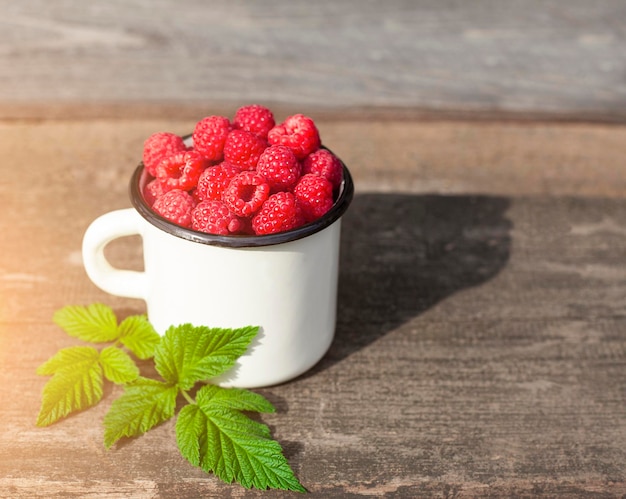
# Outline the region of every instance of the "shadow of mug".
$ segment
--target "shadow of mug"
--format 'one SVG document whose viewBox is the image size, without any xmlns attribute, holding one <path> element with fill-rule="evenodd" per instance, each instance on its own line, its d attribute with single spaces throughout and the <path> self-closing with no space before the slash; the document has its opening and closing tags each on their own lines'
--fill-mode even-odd
<svg viewBox="0 0 626 499">
<path fill-rule="evenodd" d="M 335 339 L 328 353 L 307 375 L 311 375 L 324 370 L 370 344 L 399 326 L 415 318 L 434 305 L 461 290 L 484 283 L 498 274 L 508 261 L 511 247 L 511 222 L 505 217 L 511 201 L 501 197 L 459 195 L 453 196 L 368 193 L 355 196 L 351 208 L 344 218 L 341 246 L 337 325 Z"/>
</svg>

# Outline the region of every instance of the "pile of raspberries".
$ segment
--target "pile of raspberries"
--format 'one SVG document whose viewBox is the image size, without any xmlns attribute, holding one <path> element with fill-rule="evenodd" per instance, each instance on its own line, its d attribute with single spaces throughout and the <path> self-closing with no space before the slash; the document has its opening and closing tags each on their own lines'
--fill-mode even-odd
<svg viewBox="0 0 626 499">
<path fill-rule="evenodd" d="M 156 213 L 178 225 L 202 232 L 221 235 L 263 235 L 287 231 L 311 222 L 324 215 L 334 204 L 343 176 L 343 165 L 335 155 L 321 146 L 319 131 L 312 119 L 302 114 L 291 115 L 281 123 L 276 125 L 273 113 L 266 107 L 255 104 L 239 107 L 232 121 L 223 116 L 208 116 L 197 122 L 192 135 L 193 145 L 188 147 L 181 136 L 167 132 L 154 133 L 144 142 L 143 165 L 151 177 L 143 191 L 144 198 Z"/>
</svg>

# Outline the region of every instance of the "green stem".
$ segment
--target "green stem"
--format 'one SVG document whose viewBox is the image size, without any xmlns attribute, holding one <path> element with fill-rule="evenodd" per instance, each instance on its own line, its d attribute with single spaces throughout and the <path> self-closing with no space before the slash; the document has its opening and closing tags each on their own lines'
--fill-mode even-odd
<svg viewBox="0 0 626 499">
<path fill-rule="evenodd" d="M 181 392 L 183 396 L 187 401 L 190 404 L 196 404 L 196 401 L 191 397 L 187 391 L 183 390 L 181 390 Z"/>
</svg>

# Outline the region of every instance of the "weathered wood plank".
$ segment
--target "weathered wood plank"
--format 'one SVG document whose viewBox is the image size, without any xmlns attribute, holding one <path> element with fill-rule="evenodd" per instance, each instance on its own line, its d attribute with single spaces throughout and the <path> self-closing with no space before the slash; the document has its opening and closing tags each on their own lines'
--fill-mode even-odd
<svg viewBox="0 0 626 499">
<path fill-rule="evenodd" d="M 54 111 L 56 105 L 73 104 L 170 102 L 188 106 L 208 104 L 212 106 L 252 101 L 315 108 L 372 107 L 411 108 L 435 113 L 524 114 L 625 121 L 626 85 L 623 75 L 626 70 L 626 8 L 621 0 L 584 1 L 532 0 L 527 2 L 483 0 L 470 2 L 393 0 L 384 2 L 320 1 L 313 8 L 308 1 L 171 1 L 49 2 L 42 0 L 23 2 L 3 1 L 0 35 L 0 116 L 24 116 Z"/>
<path fill-rule="evenodd" d="M 396 497 L 618 497 L 626 493 L 626 351 L 624 303 L 626 296 L 626 206 L 620 148 L 625 131 L 622 127 L 405 122 L 401 124 L 321 121 L 322 134 L 349 164 L 357 179 L 357 197 L 344 218 L 337 337 L 327 356 L 310 372 L 293 382 L 261 390 L 277 407 L 277 414 L 264 416 L 301 481 L 315 497 L 391 496 Z M 85 277 L 78 252 L 83 231 L 95 215 L 128 205 L 126 182 L 145 136 L 157 130 L 187 131 L 191 121 L 105 121 L 1 122 L 0 198 L 5 206 L 0 216 L 0 362 L 4 378 L 0 388 L 0 497 L 16 498 L 84 496 L 93 497 L 242 497 L 240 488 L 223 485 L 187 464 L 177 453 L 172 421 L 107 453 L 102 446 L 102 419 L 115 393 L 107 392 L 104 404 L 45 430 L 33 427 L 44 379 L 35 375 L 35 368 L 60 348 L 75 343 L 50 322 L 53 311 L 66 304 L 104 301 L 122 315 L 144 311 L 140 301 L 110 297 L 96 289 Z M 111 258 L 121 266 L 140 266 L 139 241 L 128 239 L 111 248 Z"/>
<path fill-rule="evenodd" d="M 510 199 L 490 197 L 402 195 L 385 193 L 358 196 L 345 221 L 338 334 L 329 355 L 310 373 L 295 382 L 261 391 L 277 405 L 278 414 L 265 417 L 304 484 L 318 497 L 392 493 L 404 498 L 453 490 L 462 496 L 532 495 L 538 491 L 580 497 L 597 493 L 618 495 L 626 491 L 626 420 L 622 414 L 626 393 L 623 301 L 626 291 L 620 272 L 626 243 L 626 206 L 623 201 Z M 110 453 L 102 450 L 100 424 L 107 404 L 44 431 L 32 428 L 43 380 L 33 375 L 36 366 L 66 342 L 55 327 L 26 320 L 3 325 L 3 364 L 5 369 L 0 488 L 10 497 L 59 497 L 72 493 L 102 497 L 129 494 L 133 497 L 197 497 L 198 491 L 236 497 L 237 492 L 190 468 L 177 454 L 171 423 Z M 75 269 L 54 259 L 47 256 L 48 275 L 72 274 Z M 16 292 L 21 300 L 51 292 L 39 285 Z M 83 278 L 73 293 L 82 300 L 95 295 Z M 365 232 L 363 219 L 379 224 Z M 118 305 L 138 311 L 133 301 Z M 594 265 L 605 269 L 596 276 Z"/>
</svg>

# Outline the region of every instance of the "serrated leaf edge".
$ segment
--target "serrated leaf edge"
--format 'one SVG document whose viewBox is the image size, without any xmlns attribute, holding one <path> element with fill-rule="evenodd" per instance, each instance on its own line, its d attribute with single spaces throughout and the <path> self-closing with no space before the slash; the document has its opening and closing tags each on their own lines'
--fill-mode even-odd
<svg viewBox="0 0 626 499">
<path fill-rule="evenodd" d="M 179 390 L 177 386 L 170 383 L 164 383 L 146 378 L 139 378 L 132 383 L 125 385 L 123 394 L 114 401 L 104 418 L 105 433 L 104 437 L 106 449 L 111 447 L 124 436 L 130 438 L 140 436 L 156 426 L 170 419 L 175 415 L 176 401 Z M 135 411 L 131 415 L 128 412 L 135 396 L 140 399 Z M 149 394 L 144 390 L 150 386 L 158 389 Z M 167 394 L 170 400 L 161 401 L 155 400 Z M 120 423 L 117 418 L 127 419 Z M 147 421 L 145 415 L 150 416 Z"/>
<path fill-rule="evenodd" d="M 56 311 L 53 315 L 53 322 L 66 332 L 70 336 L 92 343 L 101 343 L 115 341 L 118 335 L 118 329 L 117 318 L 112 308 L 101 303 L 94 303 L 88 306 L 78 305 L 68 305 Z M 93 332 L 98 330 L 98 334 Z"/>
<path fill-rule="evenodd" d="M 89 368 L 83 372 L 74 368 L 57 371 L 45 385 L 42 391 L 42 401 L 36 424 L 41 427 L 50 425 L 74 413 L 80 412 L 96 405 L 103 397 L 103 372 L 98 359 L 94 358 Z M 56 385 L 62 383 L 64 378 L 69 378 L 71 382 L 61 394 L 55 394 L 54 390 L 62 389 L 63 385 L 57 387 Z M 91 388 L 91 392 L 86 392 L 80 381 L 88 380 L 88 384 Z M 75 400 L 78 395 L 79 401 Z"/>
</svg>

